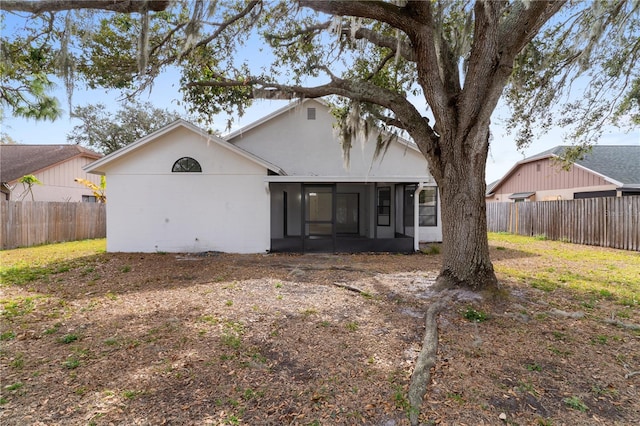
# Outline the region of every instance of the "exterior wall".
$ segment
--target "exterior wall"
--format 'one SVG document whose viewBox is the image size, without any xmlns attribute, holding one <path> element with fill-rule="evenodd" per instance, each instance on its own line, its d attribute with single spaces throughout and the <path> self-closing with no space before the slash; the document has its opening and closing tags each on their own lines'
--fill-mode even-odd
<svg viewBox="0 0 640 426">
<path fill-rule="evenodd" d="M 130 252 L 189 252 L 218 251 L 244 253 L 266 252 L 270 246 L 269 221 L 269 195 L 263 180 L 267 173 L 265 168 L 209 140 L 184 128 L 179 128 L 104 166 L 109 180 L 107 211 L 107 250 L 111 252 L 123 251 Z M 202 173 L 172 173 L 171 169 L 175 161 L 186 156 L 196 159 L 202 167 Z"/>
<path fill-rule="evenodd" d="M 522 164 L 498 187 L 492 197 L 488 197 L 487 201 L 509 202 L 514 201 L 508 198 L 512 193 L 537 192 L 534 196 L 530 197 L 528 201 L 539 201 L 565 199 L 573 199 L 573 192 L 611 190 L 617 187 L 603 178 L 579 167 L 572 165 L 568 171 L 563 170 L 559 164 L 548 158 L 527 163 Z"/>
<path fill-rule="evenodd" d="M 344 162 L 342 148 L 334 132 L 334 119 L 324 104 L 311 100 L 306 102 L 229 139 L 231 143 L 281 167 L 290 176 L 360 177 L 364 181 L 370 178 L 391 176 L 412 179 L 418 178 L 433 182 L 429 172 L 426 160 L 415 148 L 395 142 L 391 143 L 386 153 L 382 156 L 374 160 L 376 136 L 371 134 L 368 141 L 355 143 L 350 152 L 350 160 L 347 167 Z M 396 213 L 403 210 L 392 209 L 391 223 L 397 226 L 384 227 L 378 226 L 376 231 L 376 195 L 372 186 L 369 191 L 360 193 L 361 215 L 361 235 L 369 237 L 394 238 L 395 230 L 402 231 L 402 217 L 396 217 Z M 441 220 L 438 216 L 438 225 L 434 227 L 421 227 L 419 235 L 421 242 L 433 242 L 442 240 Z M 290 214 L 288 221 L 289 235 L 299 235 L 300 224 L 298 218 L 293 219 Z M 397 197 L 395 187 L 401 188 L 401 185 L 378 183 L 392 188 L 392 207 L 397 199 L 401 204 L 402 198 Z M 274 223 L 272 227 L 274 238 L 280 238 L 281 224 Z M 307 108 L 316 108 L 315 120 L 307 119 Z M 281 194 L 276 194 L 275 204 L 281 205 Z M 281 208 L 273 204 L 274 217 Z M 293 200 L 289 192 L 290 211 Z M 362 205 L 365 200 L 368 204 L 366 209 Z M 369 217 L 362 216 L 366 210 Z M 438 215 L 441 209 L 438 203 Z"/>
<path fill-rule="evenodd" d="M 374 160 L 373 155 L 375 148 L 375 137 L 371 136 L 367 143 L 355 143 L 351 150 L 349 166 L 345 167 L 340 144 L 334 133 L 334 119 L 328 111 L 326 106 L 314 101 L 308 101 L 231 139 L 230 142 L 268 161 L 278 165 L 290 176 L 384 176 L 430 177 L 427 162 L 419 151 L 398 143 L 392 143 L 384 156 Z M 316 108 L 316 120 L 307 120 L 307 111 L 309 107 Z"/>
<path fill-rule="evenodd" d="M 616 190 L 617 185 L 610 184 L 606 185 L 594 186 L 586 187 L 562 189 L 558 189 L 543 191 L 538 191 L 535 195 L 531 201 L 540 201 L 563 200 L 569 200 L 574 199 L 574 193 L 579 192 L 605 191 Z"/>
<path fill-rule="evenodd" d="M 42 185 L 33 185 L 32 190 L 35 201 L 70 202 L 81 202 L 83 195 L 93 196 L 93 192 L 85 186 L 74 181 L 75 178 L 82 178 L 91 181 L 97 185 L 100 185 L 100 177 L 85 172 L 82 167 L 94 161 L 93 159 L 82 157 L 74 157 L 65 162 L 43 170 L 34 174 L 42 183 Z M 24 186 L 16 180 L 9 184 L 14 187 L 9 198 L 14 201 L 19 199 L 25 190 Z M 23 201 L 31 201 L 31 197 L 28 193 L 23 199 Z"/>
</svg>

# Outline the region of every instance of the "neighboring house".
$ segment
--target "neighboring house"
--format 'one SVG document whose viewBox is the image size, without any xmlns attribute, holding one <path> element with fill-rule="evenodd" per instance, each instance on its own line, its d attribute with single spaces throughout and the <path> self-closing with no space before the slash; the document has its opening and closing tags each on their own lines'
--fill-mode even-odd
<svg viewBox="0 0 640 426">
<path fill-rule="evenodd" d="M 84 201 L 95 201 L 92 191 L 83 185 L 74 181 L 75 177 L 90 180 L 99 186 L 100 178 L 94 175 L 90 175 L 82 169 L 88 164 L 102 157 L 102 155 L 76 145 L 28 145 L 8 144 L 0 146 L 0 187 L 2 199 L 15 201 L 19 200 L 32 201 L 31 195 L 28 191 L 28 187 L 19 182 L 22 177 L 28 175 L 34 175 L 42 184 L 37 184 L 32 186 L 33 201 L 79 202 Z"/>
<path fill-rule="evenodd" d="M 580 159 L 575 161 L 567 170 L 563 170 L 561 160 L 566 146 L 559 146 L 520 161 L 501 179 L 487 186 L 487 201 L 509 202 L 520 201 L 535 201 L 640 195 L 640 145 L 596 145 Z"/>
<path fill-rule="evenodd" d="M 106 175 L 109 183 L 109 202 L 107 206 L 107 250 L 113 252 L 192 252 L 215 251 L 246 253 L 274 251 L 414 251 L 419 243 L 441 241 L 441 224 L 438 192 L 423 156 L 413 144 L 399 139 L 392 141 L 383 158 L 373 159 L 375 135 L 365 144 L 353 146 L 348 167 L 343 166 L 342 149 L 334 134 L 334 120 L 325 104 L 316 100 L 307 100 L 283 108 L 223 139 L 210 134 L 187 122 L 179 120 L 85 167 L 88 172 Z"/>
</svg>

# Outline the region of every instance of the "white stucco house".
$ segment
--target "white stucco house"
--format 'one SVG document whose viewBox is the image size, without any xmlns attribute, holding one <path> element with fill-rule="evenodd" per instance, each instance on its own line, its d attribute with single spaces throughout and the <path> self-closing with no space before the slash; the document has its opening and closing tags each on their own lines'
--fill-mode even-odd
<svg viewBox="0 0 640 426">
<path fill-rule="evenodd" d="M 374 159 L 375 138 L 351 149 L 349 166 L 345 166 L 340 145 L 334 134 L 334 119 L 323 101 L 307 100 L 285 107 L 223 138 L 215 136 L 183 120 L 179 120 L 85 167 L 86 172 L 107 176 L 109 184 L 107 210 L 107 250 L 111 252 L 192 252 L 215 251 L 241 253 L 256 253 L 274 251 L 317 252 L 406 251 L 417 250 L 420 242 L 440 242 L 442 236 L 438 191 L 424 158 L 415 145 L 401 139 L 393 140 L 383 157 Z"/>
</svg>

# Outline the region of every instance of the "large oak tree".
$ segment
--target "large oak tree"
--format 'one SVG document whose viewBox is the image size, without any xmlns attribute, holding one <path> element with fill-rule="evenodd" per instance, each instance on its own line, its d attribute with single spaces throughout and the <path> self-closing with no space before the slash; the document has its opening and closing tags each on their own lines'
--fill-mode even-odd
<svg viewBox="0 0 640 426">
<path fill-rule="evenodd" d="M 612 1 L 575 2 L 561 1 L 481 1 L 461 0 L 439 1 L 247 1 L 192 2 L 96 1 L 87 2 L 9 1 L 1 3 L 4 10 L 51 11 L 81 7 L 81 3 L 131 14 L 66 20 L 60 34 L 77 36 L 74 50 L 69 48 L 62 57 L 90 84 L 137 91 L 150 85 L 155 77 L 169 65 L 181 68 L 184 97 L 190 110 L 206 119 L 219 112 L 240 112 L 256 98 L 288 99 L 310 97 L 328 97 L 341 124 L 346 147 L 362 128 L 372 126 L 409 135 L 421 150 L 440 189 L 443 232 L 443 262 L 438 281 L 443 286 L 462 286 L 476 289 L 491 288 L 498 285 L 489 256 L 485 209 L 485 170 L 491 135 L 491 117 L 502 97 L 514 108 L 511 124 L 519 134 L 518 144 L 530 143 L 533 130 L 559 124 L 570 127 L 578 141 L 591 142 L 608 119 L 637 123 L 640 80 L 637 64 L 640 53 L 638 2 Z M 585 76 L 592 84 L 576 95 L 570 83 Z"/>
</svg>

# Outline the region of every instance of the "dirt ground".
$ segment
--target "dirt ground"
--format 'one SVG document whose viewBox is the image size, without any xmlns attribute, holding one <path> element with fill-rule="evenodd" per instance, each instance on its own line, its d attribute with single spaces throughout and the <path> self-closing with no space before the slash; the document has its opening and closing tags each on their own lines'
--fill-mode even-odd
<svg viewBox="0 0 640 426">
<path fill-rule="evenodd" d="M 4 297 L 22 298 L 22 303 L 3 313 L 0 376 L 2 384 L 1 425 L 370 425 L 391 426 L 408 424 L 406 394 L 413 365 L 422 344 L 425 310 L 437 295 L 429 289 L 440 266 L 440 255 L 277 255 L 234 255 L 207 253 L 199 255 L 149 254 L 104 254 L 82 259 L 55 274 L 21 287 L 1 287 Z M 640 333 L 635 329 L 610 323 L 640 324 L 640 312 L 604 298 L 599 300 L 562 289 L 546 292 L 513 282 L 505 282 L 507 297 L 498 300 L 460 291 L 439 317 L 440 346 L 421 417 L 424 424 L 455 425 L 637 425 L 640 420 Z M 534 261 L 513 250 L 491 250 L 495 264 L 519 265 Z"/>
</svg>

